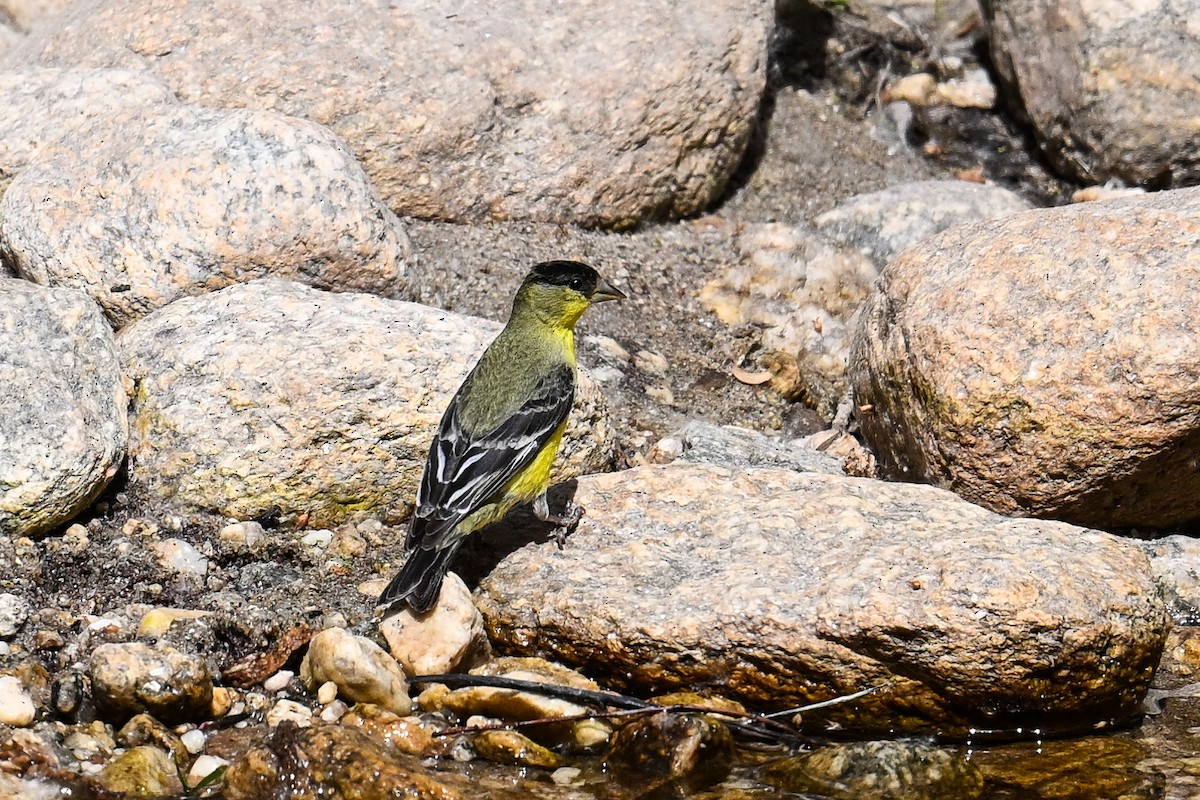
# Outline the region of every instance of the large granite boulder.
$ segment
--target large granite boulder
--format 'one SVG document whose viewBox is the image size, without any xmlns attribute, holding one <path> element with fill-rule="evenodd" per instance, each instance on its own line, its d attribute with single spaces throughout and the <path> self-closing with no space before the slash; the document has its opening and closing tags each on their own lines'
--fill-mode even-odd
<svg viewBox="0 0 1200 800">
<path fill-rule="evenodd" d="M 854 702 L 807 714 L 805 724 L 875 732 L 1030 729 L 1067 730 L 1124 720 L 1137 710 L 1165 644 L 1168 620 L 1143 551 L 1118 537 L 1057 522 L 1004 518 L 937 488 L 779 469 L 675 464 L 580 478 L 573 499 L 590 510 L 561 553 L 550 543 L 527 544 L 508 555 L 481 584 L 478 600 L 494 644 L 503 652 L 552 658 L 580 669 L 606 686 L 649 695 L 700 686 L 762 710 L 776 711 L 870 688 L 877 691 Z M 532 533 L 514 529 L 514 541 L 528 542 Z"/>
<path fill-rule="evenodd" d="M 1102 528 L 1169 528 L 1200 517 L 1200 327 L 1192 300 L 1200 290 L 1200 188 L 1143 197 L 1029 212 L 953 228 L 908 251 L 889 264 L 863 310 L 850 359 L 863 433 L 884 467 L 898 477 L 944 485 L 969 500 L 1004 513 L 1051 517 Z"/>
<path fill-rule="evenodd" d="M 7 65 L 115 67 L 150 71 L 167 83 L 182 101 L 212 106 L 270 109 L 327 125 L 347 142 L 390 207 L 402 215 L 461 221 L 524 219 L 615 226 L 700 212 L 721 194 L 748 144 L 764 88 L 772 4 L 761 0 L 722 0 L 698 9 L 666 0 L 640 0 L 618 4 L 515 0 L 466 5 L 449 2 L 365 4 L 351 0 L 280 0 L 265 7 L 233 0 L 104 0 L 79 6 L 8 53 Z"/>
</svg>

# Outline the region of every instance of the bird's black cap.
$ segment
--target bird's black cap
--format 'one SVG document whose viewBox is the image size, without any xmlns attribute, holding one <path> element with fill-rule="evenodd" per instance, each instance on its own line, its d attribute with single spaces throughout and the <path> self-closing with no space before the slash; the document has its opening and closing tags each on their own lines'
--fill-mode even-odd
<svg viewBox="0 0 1200 800">
<path fill-rule="evenodd" d="M 597 271 L 588 265 L 580 262 L 564 260 L 555 260 L 536 264 L 527 277 L 527 281 L 569 287 L 588 295 L 600 281 L 600 276 Z"/>
<path fill-rule="evenodd" d="M 589 265 L 580 262 L 565 260 L 555 260 L 536 264 L 525 279 L 525 283 L 539 283 L 547 285 L 568 287 L 595 301 L 624 298 L 626 296 L 617 290 L 601 277 L 599 273 Z"/>
</svg>

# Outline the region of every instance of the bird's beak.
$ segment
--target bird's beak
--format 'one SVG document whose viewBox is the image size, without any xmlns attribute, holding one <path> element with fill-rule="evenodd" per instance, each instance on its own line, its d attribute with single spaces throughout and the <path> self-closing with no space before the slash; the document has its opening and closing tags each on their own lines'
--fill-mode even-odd
<svg viewBox="0 0 1200 800">
<path fill-rule="evenodd" d="M 601 279 L 590 299 L 592 303 L 605 301 L 625 299 L 627 296 L 607 281 L 603 279 Z"/>
</svg>

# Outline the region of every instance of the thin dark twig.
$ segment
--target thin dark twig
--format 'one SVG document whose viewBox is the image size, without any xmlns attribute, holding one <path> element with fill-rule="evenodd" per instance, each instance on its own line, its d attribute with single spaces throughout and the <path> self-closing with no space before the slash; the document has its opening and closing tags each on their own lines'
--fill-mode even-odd
<svg viewBox="0 0 1200 800">
<path fill-rule="evenodd" d="M 656 706 L 648 702 L 629 696 L 611 692 L 585 689 L 496 676 L 487 676 L 456 673 L 450 674 L 417 676 L 409 679 L 409 683 L 440 683 L 452 687 L 474 687 L 478 686 L 530 692 L 573 701 L 602 708 L 612 707 L 628 709 L 641 709 Z"/>
<path fill-rule="evenodd" d="M 798 744 L 812 742 L 813 738 L 804 736 L 796 727 L 779 721 L 776 717 L 789 716 L 859 698 L 881 687 L 873 687 L 854 694 L 766 715 L 735 711 L 690 704 L 661 705 L 618 693 L 591 690 L 503 677 L 461 674 L 415 676 L 410 683 L 440 683 L 450 686 L 478 686 L 529 692 L 569 700 L 596 707 L 597 711 L 578 715 L 544 718 L 485 726 L 468 726 L 446 729 L 439 735 L 450 735 L 488 730 L 500 730 L 601 718 L 614 718 L 653 713 L 680 713 L 703 714 L 719 717 L 732 730 L 753 739 Z"/>
</svg>

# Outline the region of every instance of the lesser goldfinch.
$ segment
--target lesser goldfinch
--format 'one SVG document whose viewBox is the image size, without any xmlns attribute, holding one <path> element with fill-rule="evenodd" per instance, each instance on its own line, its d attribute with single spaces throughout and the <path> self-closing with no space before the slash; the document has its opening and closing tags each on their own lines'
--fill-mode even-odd
<svg viewBox="0 0 1200 800">
<path fill-rule="evenodd" d="M 446 409 L 427 456 L 406 541 L 407 560 L 382 593 L 377 604 L 389 611 L 403 602 L 420 614 L 433 608 L 449 564 L 465 536 L 503 517 L 516 505 L 532 501 L 537 518 L 555 525 L 558 543 L 579 521 L 584 509 L 570 506 L 563 515 L 551 515 L 546 496 L 551 468 L 563 436 L 576 385 L 575 324 L 592 303 L 626 297 L 586 264 L 560 260 L 537 264 L 524 279 L 515 295 L 509 320 L 463 382 Z"/>
</svg>

